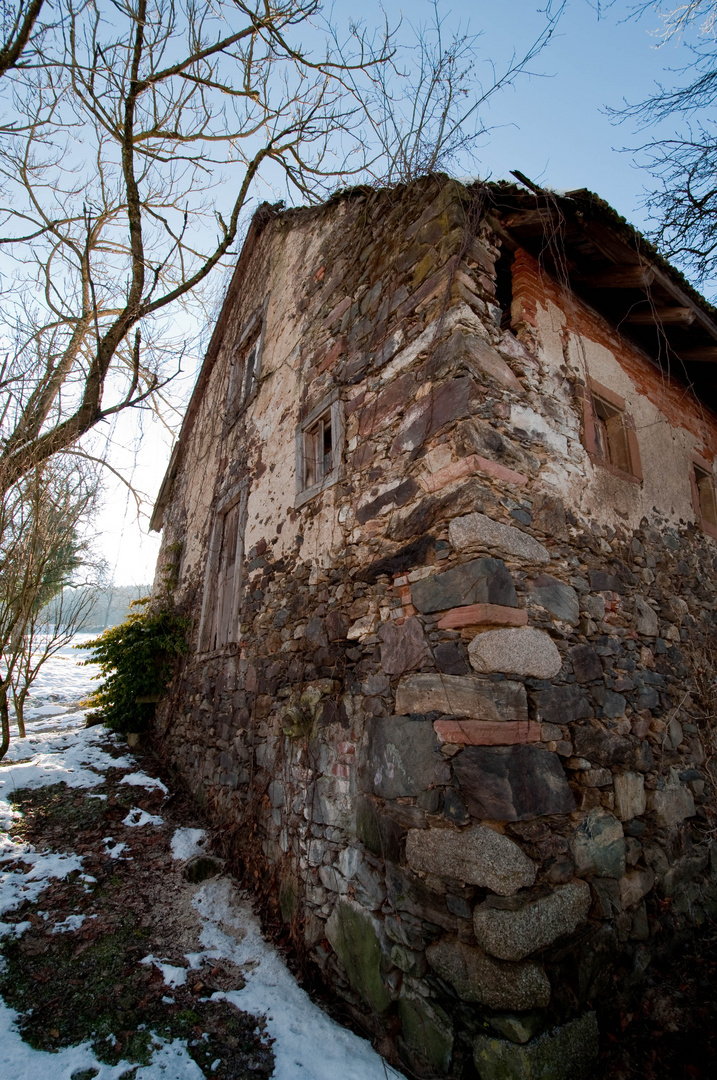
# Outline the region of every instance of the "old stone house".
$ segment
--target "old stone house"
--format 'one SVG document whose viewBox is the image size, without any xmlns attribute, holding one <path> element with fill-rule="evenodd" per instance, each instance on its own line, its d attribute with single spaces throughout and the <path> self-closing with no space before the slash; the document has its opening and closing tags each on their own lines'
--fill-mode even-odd
<svg viewBox="0 0 717 1080">
<path fill-rule="evenodd" d="M 156 506 L 153 525 L 164 530 L 158 575 L 193 622 L 191 647 L 156 715 L 155 737 L 242 857 L 247 880 L 277 902 L 300 959 L 315 970 L 387 1054 L 420 1076 L 580 1077 L 595 1059 L 600 1001 L 647 970 L 654 950 L 717 911 L 713 786 L 717 524 L 715 496 L 717 313 L 596 195 L 430 179 L 391 191 L 351 190 L 312 210 L 259 209 L 241 253 Z"/>
</svg>

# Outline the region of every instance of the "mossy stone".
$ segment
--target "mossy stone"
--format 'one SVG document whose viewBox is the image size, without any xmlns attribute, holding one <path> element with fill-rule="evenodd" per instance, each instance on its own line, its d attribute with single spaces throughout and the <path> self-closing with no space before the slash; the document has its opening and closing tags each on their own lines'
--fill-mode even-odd
<svg viewBox="0 0 717 1080">
<path fill-rule="evenodd" d="M 595 1012 L 588 1012 L 562 1026 L 548 1031 L 524 1045 L 479 1034 L 474 1043 L 474 1061 L 481 1080 L 582 1080 L 590 1075 L 598 1056 L 598 1027 Z"/>
<path fill-rule="evenodd" d="M 453 1026 L 449 1016 L 439 1006 L 423 997 L 409 992 L 402 995 L 398 1003 L 402 1027 L 399 1046 L 402 1054 L 414 1070 L 422 1073 L 426 1067 L 433 1073 L 445 1075 L 449 1072 L 453 1048 Z"/>
<path fill-rule="evenodd" d="M 380 924 L 371 914 L 354 901 L 342 898 L 337 903 L 326 925 L 326 936 L 346 970 L 351 986 L 375 1013 L 384 1013 L 391 1003 L 391 997 L 382 976 L 382 969 L 384 962 L 383 936 Z"/>
</svg>

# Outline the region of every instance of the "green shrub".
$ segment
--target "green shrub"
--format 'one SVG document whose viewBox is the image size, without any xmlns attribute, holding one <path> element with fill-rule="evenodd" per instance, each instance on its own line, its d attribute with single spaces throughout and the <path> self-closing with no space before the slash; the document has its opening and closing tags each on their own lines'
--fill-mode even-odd
<svg viewBox="0 0 717 1080">
<path fill-rule="evenodd" d="M 155 705 L 171 679 L 177 657 L 187 652 L 187 632 L 191 622 L 170 609 L 149 610 L 150 597 L 133 602 L 127 620 L 106 630 L 99 637 L 76 647 L 93 650 L 91 657 L 83 663 L 99 665 L 103 680 L 98 689 L 82 704 L 92 709 L 89 718 L 102 720 L 113 730 L 124 732 L 140 732 L 146 730 L 152 717 Z"/>
</svg>

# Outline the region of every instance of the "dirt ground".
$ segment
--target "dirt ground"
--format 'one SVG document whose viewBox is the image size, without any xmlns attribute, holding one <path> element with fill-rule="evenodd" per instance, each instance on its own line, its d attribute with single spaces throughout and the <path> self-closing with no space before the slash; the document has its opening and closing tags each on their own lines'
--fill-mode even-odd
<svg viewBox="0 0 717 1080">
<path fill-rule="evenodd" d="M 169 844 L 176 827 L 197 827 L 197 810 L 181 796 L 119 783 L 128 769 L 109 769 L 102 785 L 89 792 L 58 785 L 14 793 L 10 800 L 23 815 L 12 831 L 38 849 L 83 855 L 83 871 L 95 879 L 89 886 L 78 871 L 50 885 L 34 903 L 24 903 L 6 916 L 6 922 L 32 924 L 22 935 L 5 937 L 1 949 L 5 964 L 0 976 L 0 995 L 23 1016 L 19 1024 L 23 1038 L 38 1050 L 51 1050 L 90 1041 L 98 1059 L 112 1065 L 122 1060 L 147 1064 L 154 1037 L 181 1038 L 204 1075 L 219 1080 L 254 1080 L 271 1076 L 274 1067 L 270 1040 L 262 1032 L 263 1022 L 225 1002 L 207 1000 L 214 991 L 242 988 L 242 972 L 227 960 L 189 971 L 186 984 L 168 987 L 157 965 L 137 962 L 150 955 L 184 969 L 186 953 L 202 951 L 199 939 L 201 920 L 191 901 L 197 886 L 183 875 L 184 862 L 173 859 Z M 162 824 L 118 829 L 133 806 L 162 818 Z M 78 915 L 85 917 L 78 929 L 53 932 L 56 925 Z M 111 834 L 127 845 L 117 858 L 106 838 Z M 88 1080 L 95 1072 L 91 1070 L 74 1080 Z M 123 1075 L 130 1080 L 137 1070 L 132 1068 Z M 200 863 L 196 875 L 207 871 Z"/>
</svg>

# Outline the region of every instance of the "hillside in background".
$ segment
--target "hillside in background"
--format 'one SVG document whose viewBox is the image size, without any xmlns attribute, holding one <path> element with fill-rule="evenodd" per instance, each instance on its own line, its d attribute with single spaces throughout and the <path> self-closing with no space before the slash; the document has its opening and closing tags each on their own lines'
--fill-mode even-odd
<svg viewBox="0 0 717 1080">
<path fill-rule="evenodd" d="M 87 595 L 88 601 L 86 613 L 76 627 L 77 632 L 98 632 L 118 624 L 126 618 L 131 603 L 151 593 L 151 584 L 135 586 L 111 586 L 99 589 L 92 588 L 65 590 L 72 593 L 72 604 L 63 604 L 68 610 L 77 609 L 77 601 L 83 594 Z M 54 601 L 46 609 L 47 620 L 54 623 L 53 607 L 56 602 Z"/>
</svg>

